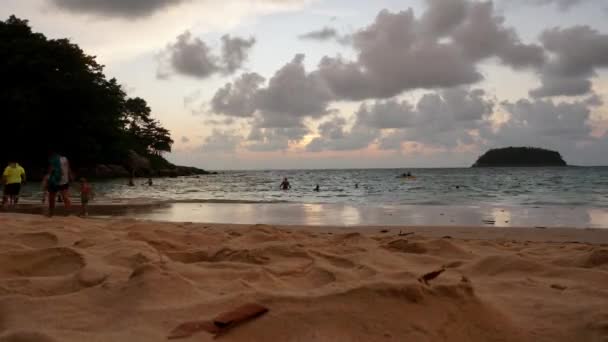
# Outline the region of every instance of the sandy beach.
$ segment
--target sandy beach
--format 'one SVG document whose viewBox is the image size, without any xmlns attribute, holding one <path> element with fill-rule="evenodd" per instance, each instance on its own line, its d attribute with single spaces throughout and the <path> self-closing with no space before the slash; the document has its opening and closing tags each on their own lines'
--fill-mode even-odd
<svg viewBox="0 0 608 342">
<path fill-rule="evenodd" d="M 580 229 L 523 229 L 451 227 L 360 227 L 356 228 L 253 225 L 216 225 L 185 223 L 165 223 L 118 219 L 47 218 L 29 215 L 1 214 L 0 222 L 0 341 L 163 341 L 181 323 L 209 319 L 247 303 L 261 304 L 270 310 L 267 314 L 232 329 L 218 338 L 229 341 L 608 341 L 608 230 Z M 212 341 L 215 336 L 203 330 L 182 341 Z M 444 269 L 443 273 L 426 284 L 419 279 L 425 274 Z"/>
</svg>

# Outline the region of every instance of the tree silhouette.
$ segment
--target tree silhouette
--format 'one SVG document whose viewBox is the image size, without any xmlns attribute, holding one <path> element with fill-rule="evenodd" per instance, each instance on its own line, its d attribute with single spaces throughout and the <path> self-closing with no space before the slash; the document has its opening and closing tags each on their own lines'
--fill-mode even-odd
<svg viewBox="0 0 608 342">
<path fill-rule="evenodd" d="M 2 146 L 0 150 L 0 163 L 10 159 L 16 159 L 26 166 L 39 168 L 45 165 L 47 153 L 51 148 L 68 156 L 76 166 L 89 166 L 100 163 L 123 163 L 128 157 L 128 151 L 133 150 L 143 155 L 159 155 L 171 150 L 172 141 L 169 132 L 151 117 L 151 110 L 142 98 L 129 99 L 115 78 L 107 79 L 102 71 L 104 67 L 97 62 L 95 57 L 86 54 L 75 44 L 66 39 L 47 39 L 43 34 L 33 32 L 27 21 L 11 16 L 5 21 L 0 21 L 0 101 L 3 107 L 0 115 L 2 131 Z"/>
</svg>

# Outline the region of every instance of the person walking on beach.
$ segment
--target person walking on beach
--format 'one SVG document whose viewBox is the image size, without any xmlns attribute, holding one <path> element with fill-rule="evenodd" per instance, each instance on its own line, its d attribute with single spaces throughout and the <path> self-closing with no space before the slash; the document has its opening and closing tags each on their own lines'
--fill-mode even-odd
<svg viewBox="0 0 608 342">
<path fill-rule="evenodd" d="M 11 160 L 8 165 L 5 169 L 2 175 L 2 183 L 4 186 L 4 190 L 2 202 L 2 208 L 4 208 L 8 202 L 10 206 L 14 206 L 18 204 L 19 196 L 22 184 L 26 183 L 26 176 L 24 168 L 19 165 L 15 160 Z"/>
<path fill-rule="evenodd" d="M 291 186 L 289 182 L 287 177 L 285 177 L 280 186 L 281 190 L 287 190 L 291 189 Z"/>
<path fill-rule="evenodd" d="M 80 185 L 81 207 L 81 216 L 88 216 L 88 204 L 91 198 L 92 198 L 93 192 L 92 187 L 85 178 L 80 178 Z"/>
<path fill-rule="evenodd" d="M 51 152 L 49 155 L 49 176 L 48 181 L 49 203 L 49 216 L 53 216 L 56 202 L 57 194 L 59 193 L 63 199 L 64 205 L 69 214 L 71 207 L 71 202 L 69 192 L 69 183 L 72 176 L 68 159 L 64 156 L 62 156 L 55 152 Z"/>
<path fill-rule="evenodd" d="M 42 180 L 41 186 L 41 190 L 43 195 L 42 199 L 42 203 L 45 204 L 48 197 L 48 188 L 49 174 L 45 174 Z"/>
</svg>

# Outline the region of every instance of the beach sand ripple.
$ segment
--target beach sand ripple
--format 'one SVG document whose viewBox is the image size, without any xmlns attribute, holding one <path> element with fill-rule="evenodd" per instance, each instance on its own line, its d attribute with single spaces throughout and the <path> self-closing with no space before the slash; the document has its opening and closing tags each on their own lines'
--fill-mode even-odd
<svg viewBox="0 0 608 342">
<path fill-rule="evenodd" d="M 0 342 L 111 341 L 165 341 L 171 330 L 183 323 L 209 319 L 246 303 L 258 303 L 269 309 L 268 314 L 229 330 L 221 339 L 230 341 L 608 341 L 608 239 L 608 232 L 588 231 L 568 232 L 566 242 L 562 230 L 528 230 L 525 238 L 518 239 L 483 228 L 453 228 L 450 236 L 438 228 L 408 228 L 411 234 L 399 236 L 400 229 L 283 227 L 263 225 L 239 226 L 143 222 L 123 219 L 103 220 L 85 220 L 77 218 L 57 218 L 47 220 L 25 215 L 1 215 L 0 235 Z M 212 341 L 215 337 L 202 331 L 183 341 Z M 580 234 L 582 241 L 600 237 L 596 244 L 572 241 L 572 235 Z"/>
</svg>

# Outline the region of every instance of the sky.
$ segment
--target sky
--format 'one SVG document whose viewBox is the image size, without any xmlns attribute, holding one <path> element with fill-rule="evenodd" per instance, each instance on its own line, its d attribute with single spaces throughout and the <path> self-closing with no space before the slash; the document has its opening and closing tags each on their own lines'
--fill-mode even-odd
<svg viewBox="0 0 608 342">
<path fill-rule="evenodd" d="M 251 169 L 422 167 L 467 167 L 487 149 L 508 146 L 532 146 L 558 150 L 570 165 L 608 165 L 608 21 L 608 4 L 603 0 L 368 0 L 2 0 L 1 21 L 12 15 L 29 20 L 33 29 L 51 38 L 69 38 L 104 65 L 106 76 L 116 78 L 130 97 L 142 97 L 150 104 L 154 116 L 172 132 L 173 151 L 165 156 L 172 162 L 214 170 Z"/>
</svg>

